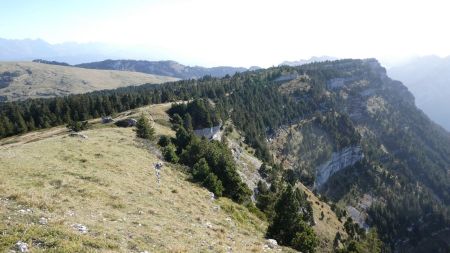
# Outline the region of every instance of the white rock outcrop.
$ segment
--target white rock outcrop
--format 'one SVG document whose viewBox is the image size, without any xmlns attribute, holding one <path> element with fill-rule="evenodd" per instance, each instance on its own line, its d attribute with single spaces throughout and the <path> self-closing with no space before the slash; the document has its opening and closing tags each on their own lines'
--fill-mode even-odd
<svg viewBox="0 0 450 253">
<path fill-rule="evenodd" d="M 194 130 L 195 135 L 199 136 L 200 137 L 204 137 L 210 140 L 220 140 L 221 138 L 221 125 L 220 125 L 209 128 L 206 128 Z"/>
<path fill-rule="evenodd" d="M 357 162 L 363 159 L 364 155 L 363 154 L 360 146 L 350 146 L 352 147 L 347 147 L 338 152 L 333 152 L 332 156 L 330 160 L 322 164 L 316 168 L 316 178 L 314 188 L 318 189 L 325 184 L 332 175 L 345 168 L 353 165 Z"/>
<path fill-rule="evenodd" d="M 272 249 L 277 247 L 278 245 L 277 241 L 274 239 L 267 239 L 266 241 L 266 245 L 270 248 Z"/>
</svg>

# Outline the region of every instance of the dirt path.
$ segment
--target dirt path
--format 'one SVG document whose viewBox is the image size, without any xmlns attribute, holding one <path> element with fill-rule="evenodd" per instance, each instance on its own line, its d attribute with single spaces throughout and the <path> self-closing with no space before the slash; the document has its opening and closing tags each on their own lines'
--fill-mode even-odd
<svg viewBox="0 0 450 253">
<path fill-rule="evenodd" d="M 7 148 L 20 145 L 27 143 L 33 142 L 48 138 L 55 136 L 63 135 L 68 133 L 68 129 L 66 127 L 62 126 L 57 126 L 59 127 L 53 127 L 53 128 L 36 131 L 30 132 L 23 135 L 8 137 L 9 138 L 0 139 L 0 149 Z"/>
</svg>

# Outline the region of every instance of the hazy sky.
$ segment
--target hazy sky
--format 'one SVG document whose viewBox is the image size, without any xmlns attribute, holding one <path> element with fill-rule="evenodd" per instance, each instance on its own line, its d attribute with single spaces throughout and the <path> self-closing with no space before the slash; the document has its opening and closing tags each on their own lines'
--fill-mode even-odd
<svg viewBox="0 0 450 253">
<path fill-rule="evenodd" d="M 450 7 L 448 2 L 431 0 L 421 1 L 379 0 L 370 1 L 360 0 L 255 1 L 235 0 L 216 1 L 212 0 L 177 1 L 99 0 L 0 0 L 0 37 L 9 39 L 40 38 L 52 43 L 68 42 L 103 42 L 133 47 L 138 46 L 153 51 L 161 51 L 167 57 L 188 64 L 249 66 L 254 65 L 265 66 L 276 65 L 285 60 L 295 60 L 324 55 L 357 58 L 375 57 L 386 60 L 394 60 L 413 55 L 435 54 L 441 56 L 450 55 Z"/>
</svg>

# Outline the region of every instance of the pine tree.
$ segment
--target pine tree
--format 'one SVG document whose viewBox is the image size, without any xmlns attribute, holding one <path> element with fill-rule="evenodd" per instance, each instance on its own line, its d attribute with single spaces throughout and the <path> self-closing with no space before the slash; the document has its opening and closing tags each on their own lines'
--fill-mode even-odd
<svg viewBox="0 0 450 253">
<path fill-rule="evenodd" d="M 14 116 L 16 120 L 15 125 L 15 132 L 18 133 L 26 133 L 28 130 L 25 120 L 23 118 L 21 113 L 16 108 L 15 114 Z"/>
<path fill-rule="evenodd" d="M 185 148 L 191 141 L 192 137 L 183 127 L 179 127 L 179 128 L 176 133 L 176 143 L 178 147 L 178 152 L 181 153 L 181 150 Z"/>
<path fill-rule="evenodd" d="M 289 183 L 287 187 L 283 192 L 275 205 L 275 216 L 272 222 L 269 226 L 267 233 L 269 237 L 274 238 L 281 244 L 295 247 L 297 249 L 304 252 L 313 252 L 315 247 L 317 246 L 317 239 L 314 233 L 306 223 L 304 220 L 303 207 L 299 199 L 298 193 Z"/>
<path fill-rule="evenodd" d="M 206 160 L 203 158 L 202 158 L 193 166 L 192 173 L 195 181 L 203 182 L 206 178 L 211 172 L 211 171 Z"/>
<path fill-rule="evenodd" d="M 171 140 L 169 136 L 163 135 L 159 138 L 158 143 L 158 145 L 162 147 L 165 147 L 169 145 L 170 143 L 171 145 Z"/>
<path fill-rule="evenodd" d="M 148 119 L 143 115 L 141 115 L 137 122 L 136 126 L 137 130 L 136 128 L 137 137 L 145 139 L 152 140 L 154 139 L 155 130 L 154 129 L 149 123 Z"/>
<path fill-rule="evenodd" d="M 223 186 L 221 182 L 215 174 L 211 173 L 210 172 L 203 182 L 202 185 L 208 189 L 216 195 L 214 196 L 218 196 L 218 197 L 222 196 L 223 190 L 224 190 Z"/>
<path fill-rule="evenodd" d="M 0 138 L 4 137 L 5 135 L 6 137 L 6 132 L 4 126 L 3 127 L 3 122 L 0 122 Z"/>
<path fill-rule="evenodd" d="M 311 253 L 315 252 L 315 249 L 318 245 L 318 241 L 314 232 L 312 228 L 305 223 L 305 222 L 301 221 L 299 225 L 300 231 L 302 232 L 297 232 L 294 237 L 292 243 L 292 247 L 305 253 Z"/>
<path fill-rule="evenodd" d="M 176 114 L 173 115 L 171 119 L 172 127 L 173 130 L 177 131 L 183 124 L 183 120 L 180 115 L 176 113 Z"/>
<path fill-rule="evenodd" d="M 164 147 L 162 152 L 163 156 L 166 161 L 174 163 L 178 163 L 179 159 L 179 158 L 176 153 L 176 149 L 173 144 L 170 144 Z"/>
<path fill-rule="evenodd" d="M 191 115 L 188 113 L 187 112 L 184 116 L 184 120 L 183 124 L 184 128 L 188 131 L 192 131 L 193 130 L 192 119 Z"/>
<path fill-rule="evenodd" d="M 10 120 L 6 117 L 3 117 L 2 119 L 5 135 L 6 136 L 8 136 L 14 134 L 14 126 Z"/>
</svg>

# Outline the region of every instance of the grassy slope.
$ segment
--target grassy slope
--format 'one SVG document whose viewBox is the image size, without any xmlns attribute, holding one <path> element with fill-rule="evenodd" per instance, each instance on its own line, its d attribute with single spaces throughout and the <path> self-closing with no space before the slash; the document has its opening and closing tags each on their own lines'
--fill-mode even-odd
<svg viewBox="0 0 450 253">
<path fill-rule="evenodd" d="M 90 138 L 84 139 L 69 136 L 61 129 L 53 136 L 43 131 L 17 146 L 14 142 L 29 135 L 12 139 L 2 140 L 0 148 L 0 228 L 2 235 L 0 239 L 0 251 L 7 251 L 19 240 L 26 241 L 34 252 L 47 251 L 110 251 L 137 252 L 147 250 L 151 252 L 225 252 L 231 247 L 234 252 L 261 252 L 264 242 L 264 234 L 267 224 L 240 206 L 233 203 L 227 199 L 211 200 L 209 192 L 187 180 L 187 175 L 167 163 L 163 169 L 161 185 L 157 184 L 153 164 L 158 161 L 157 152 L 148 150 L 149 145 L 136 139 L 132 129 L 115 128 L 98 125 L 94 129 L 83 132 Z M 145 114 L 148 110 L 157 123 L 166 117 L 162 112 L 168 105 L 147 107 Z M 71 227 L 77 223 L 86 225 L 90 231 L 83 235 Z M 171 129 L 155 123 L 157 133 L 170 133 Z M 41 225 L 38 220 L 43 217 L 49 220 L 47 225 Z"/>
<path fill-rule="evenodd" d="M 8 100 L 21 100 L 29 98 L 38 98 L 88 92 L 98 90 L 111 89 L 133 85 L 138 85 L 146 83 L 160 83 L 177 80 L 176 78 L 134 72 L 122 71 L 100 70 L 87 69 L 28 62 L 0 62 L 0 74 L 7 72 L 17 72 L 18 76 L 14 78 L 7 88 L 0 89 L 0 96 L 7 96 Z"/>
</svg>

